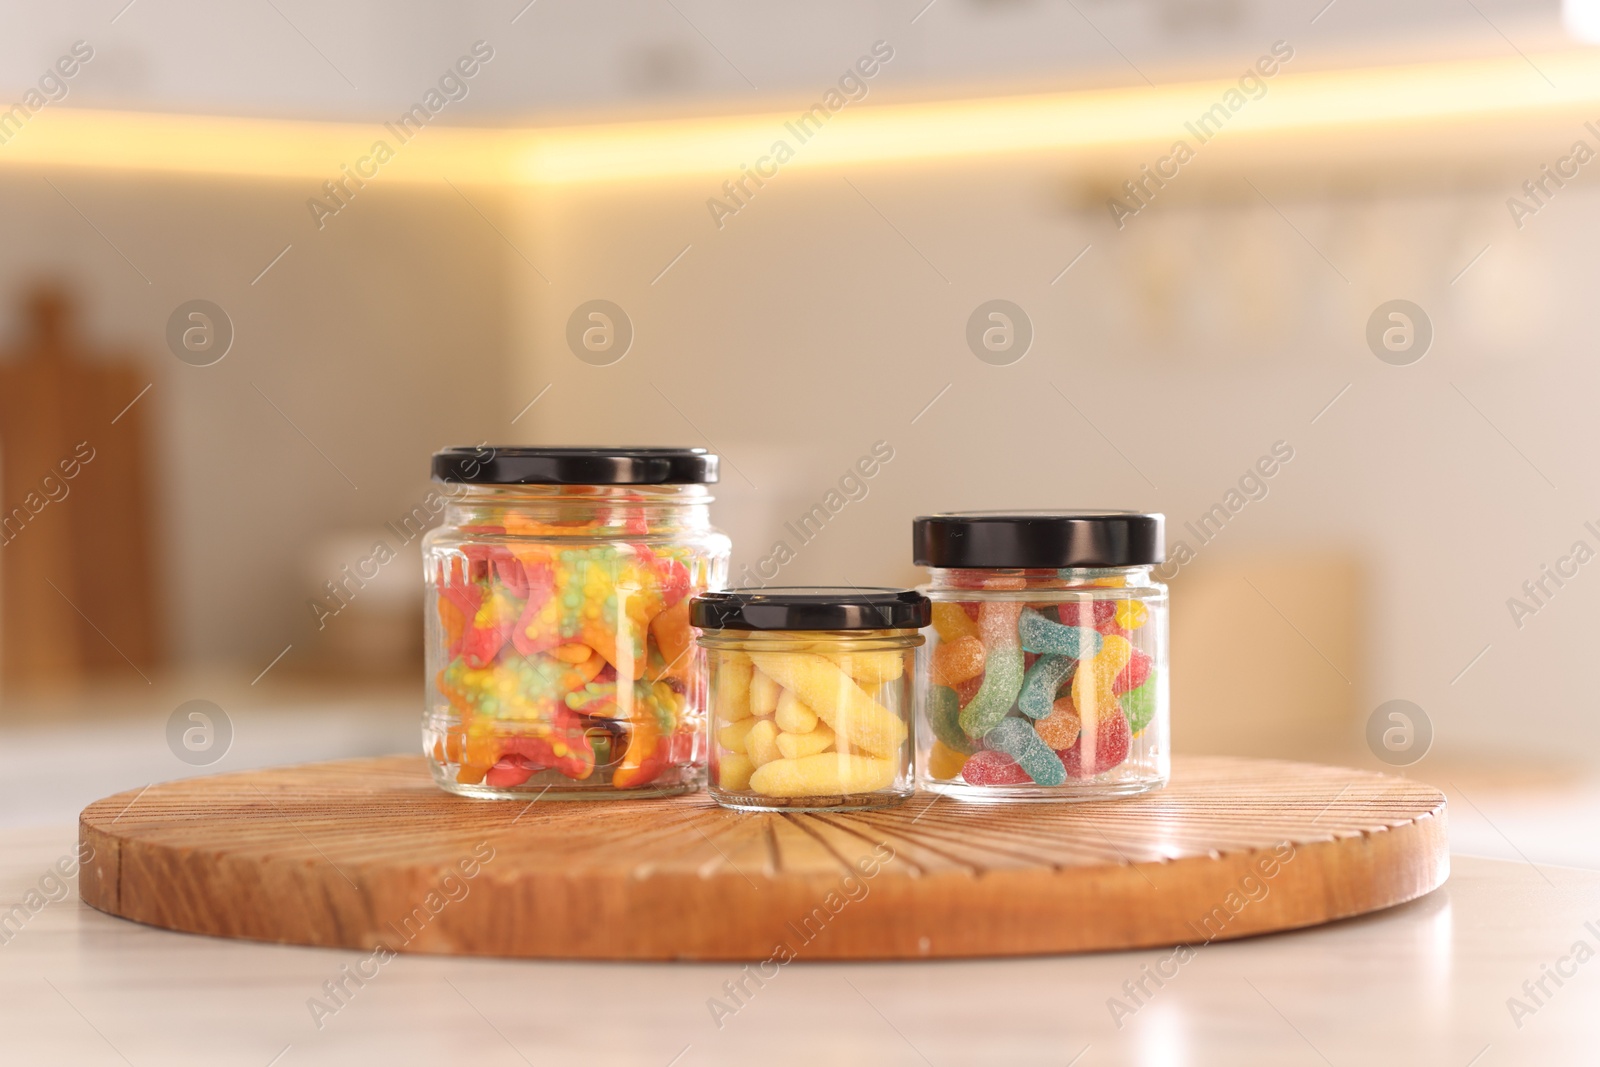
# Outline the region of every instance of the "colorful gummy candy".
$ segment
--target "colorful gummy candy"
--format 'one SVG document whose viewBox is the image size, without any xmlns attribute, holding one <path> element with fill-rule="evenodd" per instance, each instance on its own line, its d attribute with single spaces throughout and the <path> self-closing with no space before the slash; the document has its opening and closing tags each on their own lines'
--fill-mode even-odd
<svg viewBox="0 0 1600 1067">
<path fill-rule="evenodd" d="M 712 651 L 715 699 L 711 707 L 717 751 L 715 784 L 722 792 L 746 792 L 769 798 L 833 798 L 888 789 L 905 770 L 909 730 L 902 713 L 909 703 L 902 691 L 891 702 L 903 711 L 898 713 L 880 701 L 887 689 L 909 690 L 904 653 L 897 651 L 822 653 L 807 651 L 744 651 L 723 648 Z M 787 634 L 799 648 L 812 646 L 808 634 Z"/>
<path fill-rule="evenodd" d="M 433 576 L 438 624 L 449 661 L 434 681 L 453 717 L 433 746 L 433 757 L 458 783 L 500 788 L 577 782 L 633 790 L 692 775 L 696 764 L 700 701 L 690 674 L 688 596 L 706 586 L 710 563 L 686 546 L 638 541 L 581 542 L 564 547 L 557 537 L 519 539 L 519 535 L 559 535 L 572 541 L 602 523 L 543 525 L 507 510 L 503 525 L 466 527 L 465 532 L 480 539 L 436 560 Z M 644 520 L 633 516 L 624 527 L 630 535 L 651 532 Z"/>
<path fill-rule="evenodd" d="M 930 653 L 930 684 L 926 700 L 926 720 L 932 736 L 925 769 L 933 779 L 979 786 L 1054 786 L 1111 771 L 1128 760 L 1133 742 L 1154 720 L 1160 697 L 1151 654 L 1140 646 L 1151 610 L 1137 599 L 1083 599 L 1055 605 L 998 599 L 933 605 L 933 623 L 937 639 Z M 970 584 L 975 588 L 1020 589 L 1021 581 L 977 576 Z M 1069 582 L 1073 590 L 1120 581 Z"/>
</svg>

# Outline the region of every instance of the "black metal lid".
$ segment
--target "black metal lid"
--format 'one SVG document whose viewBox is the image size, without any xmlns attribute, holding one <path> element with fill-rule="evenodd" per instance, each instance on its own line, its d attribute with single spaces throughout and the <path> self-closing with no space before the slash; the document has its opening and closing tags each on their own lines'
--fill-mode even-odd
<svg viewBox="0 0 1600 1067">
<path fill-rule="evenodd" d="M 706 484 L 718 481 L 719 456 L 701 448 L 620 447 L 616 448 L 493 446 L 450 447 L 432 455 L 432 479 L 443 482 L 494 485 L 535 484 L 576 485 L 629 485 Z"/>
<path fill-rule="evenodd" d="M 1126 511 L 1033 511 L 995 512 L 973 511 L 916 517 L 913 524 L 913 561 L 920 565 L 944 568 L 1088 568 L 1154 565 L 1165 560 L 1163 514 Z"/>
<path fill-rule="evenodd" d="M 926 627 L 931 621 L 930 599 L 912 590 L 869 587 L 772 587 L 763 589 L 713 591 L 693 596 L 690 605 L 690 623 L 699 628 L 768 631 L 795 630 L 876 630 Z"/>
</svg>

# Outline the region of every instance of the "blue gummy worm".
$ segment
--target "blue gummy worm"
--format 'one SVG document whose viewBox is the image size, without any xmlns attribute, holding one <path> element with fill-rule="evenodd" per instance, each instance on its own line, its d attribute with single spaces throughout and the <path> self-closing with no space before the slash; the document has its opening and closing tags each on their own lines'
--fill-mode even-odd
<svg viewBox="0 0 1600 1067">
<path fill-rule="evenodd" d="M 1033 608 L 1024 608 L 1019 619 L 1019 635 L 1022 647 L 1027 652 L 1061 655 L 1077 658 L 1098 653 L 1104 640 L 1097 631 L 1050 621 Z M 1088 649 L 1082 647 L 1084 634 L 1088 635 Z"/>
<path fill-rule="evenodd" d="M 960 713 L 959 725 L 971 737 L 982 737 L 1007 715 L 1022 685 L 1024 670 L 1023 650 L 1018 646 L 990 651 L 987 657 L 985 674 L 979 691 Z"/>
<path fill-rule="evenodd" d="M 1050 714 L 1059 689 L 1077 661 L 1070 656 L 1060 655 L 1042 655 L 1026 672 L 1017 702 L 1018 709 L 1031 719 L 1040 719 Z"/>
<path fill-rule="evenodd" d="M 1019 718 L 1006 718 L 984 736 L 985 747 L 1010 755 L 1036 784 L 1043 786 L 1060 786 L 1066 781 L 1066 771 L 1061 759 L 1037 734 L 1031 725 Z"/>
</svg>

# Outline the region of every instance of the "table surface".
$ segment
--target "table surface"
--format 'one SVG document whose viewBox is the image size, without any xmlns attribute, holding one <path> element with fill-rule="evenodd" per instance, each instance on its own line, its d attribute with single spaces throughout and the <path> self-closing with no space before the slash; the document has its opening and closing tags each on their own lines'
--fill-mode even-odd
<svg viewBox="0 0 1600 1067">
<path fill-rule="evenodd" d="M 366 953 L 226 941 L 157 930 L 99 914 L 69 895 L 30 913 L 25 903 L 30 889 L 51 890 L 46 871 L 75 848 L 74 828 L 13 829 L 0 835 L 0 916 L 22 902 L 0 940 L 0 1063 L 276 1065 L 327 1064 L 556 1063 L 692 1066 L 697 1063 L 1072 1064 L 1473 1065 L 1594 1062 L 1600 980 L 1600 872 L 1457 856 L 1447 886 L 1413 903 L 1320 928 L 1200 947 L 1183 961 L 1162 950 L 1047 958 L 902 964 L 787 963 L 759 985 L 733 964 L 550 963 L 412 956 L 371 963 Z M 374 976 L 335 1003 L 323 988 L 358 966 Z M 1539 991 L 1522 989 L 1555 967 L 1572 975 Z M 750 995 L 732 999 L 723 987 L 742 979 Z M 1147 973 L 1173 974 L 1158 988 Z M 1149 995 L 1124 990 L 1142 979 Z M 1512 1014 L 1513 996 L 1529 1009 Z"/>
</svg>

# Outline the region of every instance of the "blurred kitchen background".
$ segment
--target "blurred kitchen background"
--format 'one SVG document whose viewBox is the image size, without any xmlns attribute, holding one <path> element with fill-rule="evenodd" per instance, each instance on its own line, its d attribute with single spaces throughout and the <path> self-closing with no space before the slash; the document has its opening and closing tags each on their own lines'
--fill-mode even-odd
<svg viewBox="0 0 1600 1067">
<path fill-rule="evenodd" d="M 1126 507 L 1161 511 L 1194 558 L 1172 568 L 1175 748 L 1387 767 L 1447 787 L 1460 850 L 1596 866 L 1600 731 L 1588 669 L 1600 596 L 1600 505 L 1591 309 L 1600 214 L 1590 162 L 1600 144 L 1600 3 L 1511 0 L 921 0 L 793 5 L 688 0 L 206 5 L 190 0 L 105 0 L 12 11 L 0 46 L 0 435 L 6 527 L 0 554 L 0 823 L 63 822 L 91 798 L 179 775 L 412 748 L 420 700 L 420 567 L 404 521 L 426 502 L 428 454 L 456 443 L 696 444 L 726 456 L 715 518 L 734 538 L 736 584 L 786 539 L 797 552 L 776 583 L 917 583 L 908 534 L 913 514 L 964 507 Z M 805 546 L 784 530 L 880 440 L 894 459 Z M 382 539 L 401 555 L 321 626 L 309 602 Z M 191 699 L 222 709 L 220 756 L 180 759 L 168 722 Z M 998 353 L 969 346 L 969 320 L 990 300 L 1010 301 L 1018 345 Z M 582 347 L 594 300 L 609 301 L 610 348 Z M 1293 454 L 1267 479 L 1249 475 L 1275 449 Z"/>
</svg>

